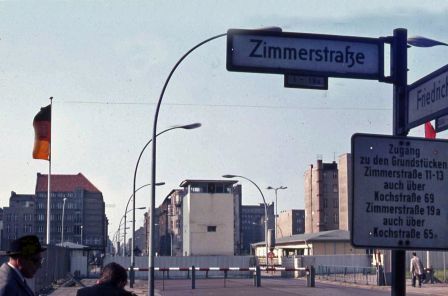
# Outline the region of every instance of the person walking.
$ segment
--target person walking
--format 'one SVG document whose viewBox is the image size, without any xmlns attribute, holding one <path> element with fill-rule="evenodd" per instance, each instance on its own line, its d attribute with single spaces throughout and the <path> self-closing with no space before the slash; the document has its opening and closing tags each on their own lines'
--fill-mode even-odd
<svg viewBox="0 0 448 296">
<path fill-rule="evenodd" d="M 422 277 L 424 273 L 424 268 L 422 263 L 420 259 L 415 252 L 412 253 L 413 257 L 411 259 L 410 266 L 410 270 L 412 277 L 412 286 L 415 287 L 416 285 L 416 280 L 418 280 L 418 284 L 420 288 L 422 285 Z"/>
<path fill-rule="evenodd" d="M 90 287 L 82 288 L 77 291 L 77 296 L 135 296 L 135 294 L 124 289 L 127 283 L 127 272 L 125 268 L 118 264 L 113 262 L 106 265 L 101 272 L 101 276 L 96 285 Z"/>
<path fill-rule="evenodd" d="M 9 255 L 9 261 L 0 267 L 0 296 L 34 296 L 35 294 L 26 282 L 26 279 L 32 279 L 42 264 L 43 258 L 41 253 L 47 249 L 42 247 L 37 236 L 33 235 L 27 235 L 11 241 L 9 250 L 5 252 L 8 257 Z"/>
</svg>

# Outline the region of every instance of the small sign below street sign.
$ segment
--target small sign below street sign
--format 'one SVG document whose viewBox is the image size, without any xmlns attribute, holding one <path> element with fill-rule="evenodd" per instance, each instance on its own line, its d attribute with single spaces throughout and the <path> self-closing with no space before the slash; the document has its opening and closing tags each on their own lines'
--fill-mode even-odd
<svg viewBox="0 0 448 296">
<path fill-rule="evenodd" d="M 435 131 L 437 132 L 441 132 L 448 129 L 448 113 L 447 115 L 441 116 L 436 119 L 435 124 Z"/>
<path fill-rule="evenodd" d="M 297 75 L 286 74 L 285 76 L 284 74 L 284 87 L 291 88 L 296 88 L 315 89 L 328 90 L 328 77 L 309 76 Z"/>
<path fill-rule="evenodd" d="M 448 114 L 448 65 L 445 66 L 422 78 L 409 86 L 407 91 L 408 103 L 408 116 L 407 129 L 411 129 L 424 123 L 435 119 L 438 117 Z"/>
<path fill-rule="evenodd" d="M 368 79 L 375 79 L 380 80 L 384 78 L 384 57 L 384 42 L 377 38 L 371 38 L 344 36 L 299 33 L 264 31 L 260 30 L 244 30 L 232 29 L 227 32 L 227 69 L 231 71 L 282 74 L 294 74 L 327 77 L 338 77 Z"/>
<path fill-rule="evenodd" d="M 448 233 L 445 228 L 448 223 L 448 200 L 447 196 L 448 188 L 448 140 L 430 140 L 421 138 L 397 137 L 378 135 L 356 134 L 352 136 L 352 162 L 353 190 L 351 240 L 353 245 L 357 247 L 401 249 L 413 250 L 418 249 L 448 249 Z"/>
</svg>

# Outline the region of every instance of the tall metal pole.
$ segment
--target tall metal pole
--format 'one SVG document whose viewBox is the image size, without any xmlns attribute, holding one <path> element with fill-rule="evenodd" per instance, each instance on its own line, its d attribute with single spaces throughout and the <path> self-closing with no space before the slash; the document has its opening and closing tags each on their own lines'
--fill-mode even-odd
<svg viewBox="0 0 448 296">
<path fill-rule="evenodd" d="M 268 239 L 268 219 L 267 204 L 263 193 L 260 188 L 255 182 L 248 178 L 240 175 L 224 175 L 221 177 L 228 178 L 241 178 L 246 180 L 250 182 L 257 188 L 260 193 L 261 194 L 264 205 L 265 213 L 265 241 L 266 259 L 266 266 L 267 264 L 267 257 L 269 252 Z"/>
<path fill-rule="evenodd" d="M 277 209 L 278 211 L 277 191 L 283 189 L 287 189 L 287 187 L 286 186 L 282 186 L 275 188 L 271 186 L 269 186 L 265 189 L 272 190 L 276 191 L 275 192 L 275 225 L 274 230 L 275 228 L 275 237 L 277 237 L 277 220 L 278 214 Z"/>
<path fill-rule="evenodd" d="M 159 97 L 154 116 L 152 135 L 152 151 L 151 174 L 151 183 L 155 184 L 156 176 L 156 136 L 158 117 L 163 97 L 169 82 L 175 71 L 185 58 L 198 48 L 211 41 L 221 37 L 227 36 L 227 33 L 222 33 L 209 38 L 197 44 L 184 54 L 176 63 L 170 72 L 165 82 Z M 154 287 L 155 289 L 154 280 L 154 233 L 155 197 L 155 186 L 151 186 L 151 198 L 149 216 L 149 242 L 148 279 L 148 296 L 154 296 Z M 281 31 L 281 28 L 275 27 L 260 29 L 261 30 Z"/>
<path fill-rule="evenodd" d="M 68 198 L 63 198 L 63 202 L 62 217 L 61 238 L 61 245 L 64 241 L 64 219 L 65 211 L 65 207 L 66 199 Z"/>
<path fill-rule="evenodd" d="M 51 142 L 52 142 L 51 137 L 51 125 L 52 105 L 52 101 L 53 97 L 50 97 L 50 107 L 51 105 L 50 112 L 50 131 L 49 152 L 49 168 L 48 181 L 48 185 L 47 192 L 48 190 L 47 197 L 47 211 L 46 236 L 46 245 L 50 245 L 51 240 L 50 236 L 51 230 L 50 222 L 51 204 L 51 145 L 52 147 Z"/>
<path fill-rule="evenodd" d="M 399 28 L 400 29 L 395 29 L 391 46 L 392 51 L 391 62 L 391 74 L 393 81 L 393 102 L 394 106 L 393 111 L 393 136 L 407 136 L 408 131 L 406 128 L 406 120 L 407 102 L 406 98 L 407 78 L 407 30 Z M 406 292 L 406 276 L 405 266 L 406 254 L 405 250 L 392 250 L 391 259 L 392 277 L 391 296 L 405 296 Z"/>
<path fill-rule="evenodd" d="M 140 188 L 136 190 L 136 180 L 138 168 L 141 158 L 148 145 L 152 142 L 152 137 L 144 146 L 140 153 L 134 170 L 133 181 L 133 195 L 131 196 L 133 201 L 133 208 L 132 206 L 133 212 L 132 234 L 131 247 L 131 260 L 129 276 L 129 283 L 131 288 L 133 288 L 135 277 L 134 278 L 135 256 L 134 252 L 135 244 L 135 237 L 134 239 L 135 231 L 135 224 L 136 218 L 135 220 L 136 197 L 136 193 Z M 156 137 L 162 134 L 171 130 L 178 129 L 194 129 L 200 127 L 202 123 L 192 123 L 194 124 L 182 125 L 174 126 L 164 130 L 156 135 Z M 164 185 L 161 182 L 155 185 Z M 126 207 L 126 212 L 129 202 Z"/>
<path fill-rule="evenodd" d="M 155 191 L 156 169 L 156 145 L 157 141 L 156 139 L 158 116 L 165 91 L 170 80 L 175 71 L 184 59 L 192 52 L 196 49 L 204 44 L 216 39 L 227 35 L 227 33 L 223 33 L 212 37 L 205 40 L 199 43 L 184 54 L 177 62 L 170 72 L 165 82 L 158 100 L 156 107 L 153 124 L 152 139 L 152 151 L 151 174 L 151 183 L 153 184 L 151 187 L 151 198 L 149 214 L 149 233 L 148 244 L 149 242 L 148 271 L 149 275 L 148 276 L 148 296 L 154 296 L 155 291 L 154 274 L 154 258 L 155 252 L 154 243 L 155 235 L 154 231 L 155 225 L 154 226 L 155 204 Z"/>
</svg>

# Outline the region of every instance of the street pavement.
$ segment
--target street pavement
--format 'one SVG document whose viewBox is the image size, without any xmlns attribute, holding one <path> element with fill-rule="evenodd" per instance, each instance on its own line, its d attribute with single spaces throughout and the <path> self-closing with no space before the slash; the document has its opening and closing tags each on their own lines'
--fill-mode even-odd
<svg viewBox="0 0 448 296">
<path fill-rule="evenodd" d="M 391 295 L 390 287 L 382 287 L 370 285 L 359 285 L 346 283 L 323 281 L 316 281 L 316 287 L 306 287 L 306 280 L 300 279 L 272 278 L 262 278 L 261 287 L 253 287 L 253 279 L 226 279 L 202 279 L 196 280 L 196 289 L 191 289 L 191 280 L 156 280 L 156 296 L 205 295 L 211 295 L 222 296 L 226 295 L 237 296 L 241 295 L 254 296 L 290 295 L 309 296 L 358 296 Z M 428 284 L 420 288 L 411 287 L 409 280 L 406 289 L 406 295 L 419 296 L 427 295 L 440 296 L 448 296 L 448 284 Z M 137 280 L 133 289 L 126 287 L 126 290 L 132 291 L 138 295 L 148 295 L 147 280 Z M 59 288 L 49 295 L 56 296 L 75 296 L 80 286 L 73 287 L 63 287 Z M 85 285 L 93 285 L 96 280 L 89 279 L 81 281 Z"/>
</svg>

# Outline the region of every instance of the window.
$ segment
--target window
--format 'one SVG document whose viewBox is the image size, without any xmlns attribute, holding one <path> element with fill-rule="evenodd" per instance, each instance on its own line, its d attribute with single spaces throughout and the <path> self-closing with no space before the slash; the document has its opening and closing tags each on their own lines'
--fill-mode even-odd
<svg viewBox="0 0 448 296">
<path fill-rule="evenodd" d="M 328 200 L 326 197 L 324 200 L 324 208 L 327 208 L 328 206 Z"/>
<path fill-rule="evenodd" d="M 339 220 L 338 213 L 334 213 L 334 223 L 337 224 L 339 223 Z"/>
<path fill-rule="evenodd" d="M 216 232 L 216 228 L 218 227 L 214 226 L 207 226 L 207 232 Z"/>
<path fill-rule="evenodd" d="M 333 199 L 333 208 L 337 208 L 338 206 L 338 199 Z"/>
</svg>

